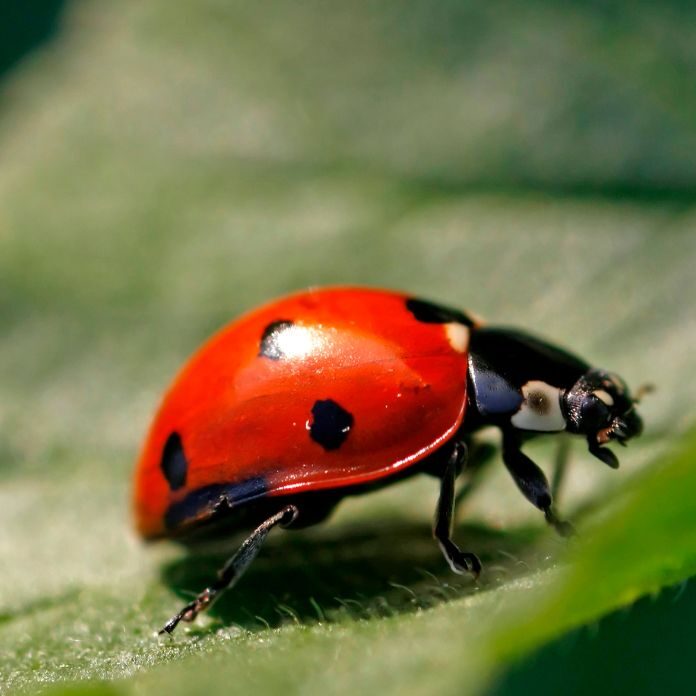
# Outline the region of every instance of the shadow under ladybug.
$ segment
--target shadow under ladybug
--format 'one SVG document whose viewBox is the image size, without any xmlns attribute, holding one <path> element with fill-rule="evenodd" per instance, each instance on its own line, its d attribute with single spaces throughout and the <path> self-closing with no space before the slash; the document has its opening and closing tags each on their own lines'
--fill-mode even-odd
<svg viewBox="0 0 696 696">
<path fill-rule="evenodd" d="M 314 528 L 269 538 L 256 561 L 236 586 L 235 593 L 223 594 L 208 611 L 224 625 L 236 625 L 250 631 L 279 626 L 290 621 L 308 624 L 342 617 L 365 618 L 410 612 L 490 588 L 537 567 L 547 555 L 539 541 L 548 537 L 540 527 L 526 527 L 504 532 L 469 523 L 457 526 L 457 533 L 475 545 L 489 571 L 476 582 L 453 575 L 434 546 L 426 525 L 403 519 L 354 525 L 339 524 L 326 529 Z M 189 545 L 185 555 L 163 566 L 161 578 L 182 600 L 187 601 L 210 579 L 229 557 L 233 539 Z"/>
</svg>

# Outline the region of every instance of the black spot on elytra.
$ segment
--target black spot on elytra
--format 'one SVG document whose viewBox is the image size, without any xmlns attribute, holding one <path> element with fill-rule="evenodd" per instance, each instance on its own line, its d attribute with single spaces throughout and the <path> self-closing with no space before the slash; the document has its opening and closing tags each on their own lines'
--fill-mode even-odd
<svg viewBox="0 0 696 696">
<path fill-rule="evenodd" d="M 428 323 L 442 324 L 454 322 L 460 323 L 469 327 L 475 326 L 473 320 L 462 311 L 420 299 L 414 298 L 409 298 L 406 302 L 406 307 L 419 322 Z"/>
<path fill-rule="evenodd" d="M 312 417 L 309 430 L 311 438 L 326 450 L 334 450 L 339 448 L 346 439 L 354 423 L 353 415 L 331 399 L 316 401 L 311 409 Z"/>
<path fill-rule="evenodd" d="M 183 448 L 181 439 L 178 433 L 173 432 L 168 438 L 165 444 L 160 465 L 163 473 L 168 483 L 171 490 L 177 490 L 184 486 L 186 482 L 188 463 Z"/>
<path fill-rule="evenodd" d="M 260 343 L 259 356 L 268 358 L 272 360 L 278 360 L 284 357 L 280 344 L 278 340 L 283 331 L 287 330 L 293 326 L 293 322 L 289 320 L 277 320 L 266 326 L 261 337 Z"/>
</svg>

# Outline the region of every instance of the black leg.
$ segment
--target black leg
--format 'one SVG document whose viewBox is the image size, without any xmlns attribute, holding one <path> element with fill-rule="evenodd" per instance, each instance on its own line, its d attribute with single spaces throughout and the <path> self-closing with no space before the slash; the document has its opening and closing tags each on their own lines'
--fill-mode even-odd
<svg viewBox="0 0 696 696">
<path fill-rule="evenodd" d="M 587 439 L 589 452 L 596 457 L 612 468 L 615 469 L 619 468 L 619 462 L 617 457 L 609 448 L 600 446 L 596 439 L 596 436 L 589 435 Z"/>
<path fill-rule="evenodd" d="M 234 585 L 257 555 L 266 537 L 272 528 L 280 524 L 286 526 L 292 523 L 298 515 L 298 508 L 293 505 L 288 505 L 276 514 L 269 518 L 259 525 L 243 543 L 237 552 L 223 567 L 218 574 L 218 579 L 203 591 L 191 602 L 169 620 L 159 632 L 160 635 L 166 633 L 170 635 L 181 621 L 192 622 L 200 612 L 208 608 L 221 593 Z"/>
<path fill-rule="evenodd" d="M 518 487 L 523 494 L 531 503 L 544 512 L 545 518 L 561 536 L 571 536 L 574 532 L 574 528 L 570 523 L 559 519 L 556 515 L 552 503 L 552 497 L 547 479 L 539 467 L 520 450 L 521 443 L 516 433 L 506 430 L 503 434 L 503 460 Z"/>
<path fill-rule="evenodd" d="M 452 539 L 452 527 L 455 504 L 455 481 L 457 474 L 466 464 L 467 454 L 467 447 L 462 443 L 456 443 L 452 453 L 445 466 L 442 476 L 440 494 L 437 507 L 433 533 L 445 557 L 453 571 L 460 574 L 470 571 L 476 578 L 481 573 L 481 563 L 475 554 L 461 551 Z"/>
<path fill-rule="evenodd" d="M 558 439 L 558 446 L 555 459 L 551 483 L 551 492 L 553 501 L 557 504 L 559 500 L 560 494 L 566 474 L 568 466 L 570 451 L 570 437 L 563 434 L 562 433 Z"/>
<path fill-rule="evenodd" d="M 483 473 L 494 459 L 498 451 L 497 447 L 491 443 L 487 442 L 475 442 L 468 446 L 468 458 L 466 462 L 466 480 L 464 484 L 456 495 L 455 502 L 455 509 L 463 501 L 471 495 L 478 486 L 483 477 Z"/>
</svg>

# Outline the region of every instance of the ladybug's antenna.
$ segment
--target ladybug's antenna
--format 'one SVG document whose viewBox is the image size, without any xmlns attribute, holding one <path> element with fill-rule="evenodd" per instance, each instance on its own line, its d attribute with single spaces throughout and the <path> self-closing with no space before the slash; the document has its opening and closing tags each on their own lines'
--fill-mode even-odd
<svg viewBox="0 0 696 696">
<path fill-rule="evenodd" d="M 644 396 L 648 394 L 653 393 L 656 389 L 655 385 L 651 383 L 644 383 L 637 388 L 633 401 L 636 403 L 640 403 Z"/>
</svg>

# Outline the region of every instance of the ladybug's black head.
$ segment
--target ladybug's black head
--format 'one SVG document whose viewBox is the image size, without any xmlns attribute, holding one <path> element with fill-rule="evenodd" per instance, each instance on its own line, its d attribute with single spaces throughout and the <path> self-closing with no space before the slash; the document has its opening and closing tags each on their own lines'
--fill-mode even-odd
<svg viewBox="0 0 696 696">
<path fill-rule="evenodd" d="M 623 380 L 614 374 L 601 370 L 593 369 L 584 374 L 562 398 L 564 414 L 567 422 L 567 431 L 586 435 L 590 452 L 612 468 L 617 468 L 619 464 L 616 455 L 607 448 L 602 446 L 611 441 L 616 441 L 623 445 L 628 439 L 642 434 L 643 422 L 634 407 L 638 399 L 632 398 Z"/>
</svg>

